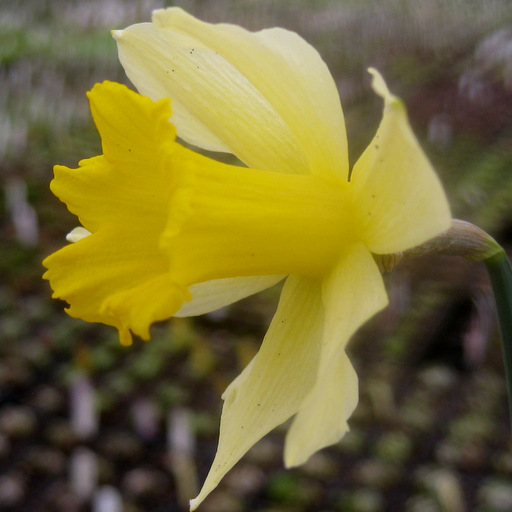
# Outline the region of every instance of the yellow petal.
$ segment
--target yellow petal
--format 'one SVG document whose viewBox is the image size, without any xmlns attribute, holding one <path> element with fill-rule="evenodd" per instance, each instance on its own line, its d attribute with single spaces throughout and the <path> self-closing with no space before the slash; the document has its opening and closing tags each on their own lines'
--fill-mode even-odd
<svg viewBox="0 0 512 512">
<path fill-rule="evenodd" d="M 322 295 L 325 312 L 325 322 L 320 363 L 315 384 L 301 405 L 298 413 L 294 419 L 286 437 L 285 454 L 285 463 L 287 467 L 303 464 L 313 453 L 322 448 L 338 442 L 348 429 L 347 421 L 357 404 L 358 398 L 358 390 L 357 377 L 345 352 L 346 345 L 351 335 L 372 316 L 387 305 L 387 297 L 381 275 L 370 253 L 362 244 L 358 243 L 349 248 L 323 282 Z"/>
<path fill-rule="evenodd" d="M 167 96 L 173 98 L 173 120 L 181 137 L 191 143 L 207 149 L 232 152 L 249 166 L 283 172 L 304 173 L 340 173 L 346 178 L 348 169 L 347 147 L 343 115 L 335 83 L 318 53 L 297 34 L 278 28 L 252 33 L 235 25 L 203 23 L 176 7 L 154 12 L 152 24 L 138 24 L 114 33 L 119 49 L 119 56 L 128 76 L 141 93 L 157 99 Z"/>
<path fill-rule="evenodd" d="M 209 474 L 200 493 L 190 504 L 193 511 L 215 487 L 227 472 L 258 440 L 275 427 L 285 421 L 296 412 L 303 398 L 313 383 L 316 375 L 323 324 L 320 283 L 316 281 L 290 276 L 284 286 L 278 309 L 260 349 L 248 368 L 230 385 L 223 396 L 225 400 L 221 422 L 221 429 L 218 450 Z"/>
<path fill-rule="evenodd" d="M 182 317 L 199 315 L 214 311 L 272 286 L 283 279 L 285 276 L 249 276 L 247 277 L 224 278 L 191 285 L 189 289 L 192 299 L 184 304 L 174 316 Z"/>
<path fill-rule="evenodd" d="M 372 252 L 382 254 L 397 252 L 409 249 L 447 230 L 450 225 L 450 211 L 443 189 L 435 172 L 411 130 L 403 103 L 389 92 L 384 81 L 377 71 L 370 70 L 373 76 L 373 88 L 385 101 L 383 118 L 374 139 L 355 164 L 351 179 L 354 195 L 354 204 L 357 211 L 359 226 L 358 235 Z"/>
</svg>

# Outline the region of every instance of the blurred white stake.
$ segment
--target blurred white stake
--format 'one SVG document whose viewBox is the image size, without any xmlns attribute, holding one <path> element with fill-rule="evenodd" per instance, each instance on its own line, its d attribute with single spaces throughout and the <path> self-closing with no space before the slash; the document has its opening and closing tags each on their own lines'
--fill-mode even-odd
<svg viewBox="0 0 512 512">
<path fill-rule="evenodd" d="M 170 466 L 175 480 L 179 504 L 186 511 L 189 506 L 189 499 L 197 495 L 198 491 L 198 484 L 197 471 L 193 457 L 195 449 L 195 440 L 191 425 L 189 411 L 183 408 L 175 408 L 170 413 L 168 419 L 168 445 Z"/>
<path fill-rule="evenodd" d="M 6 207 L 13 224 L 17 240 L 25 247 L 33 247 L 37 245 L 39 232 L 38 227 L 38 221 L 36 213 L 34 209 L 27 201 L 27 189 L 24 181 L 18 178 L 7 181 L 5 188 Z"/>
<path fill-rule="evenodd" d="M 453 474 L 446 470 L 438 470 L 433 473 L 430 478 L 429 486 L 440 506 L 442 511 L 451 512 L 464 512 L 467 510 L 464 503 L 463 493 L 458 478 Z"/>
<path fill-rule="evenodd" d="M 88 500 L 92 496 L 97 484 L 97 475 L 98 471 L 97 466 L 97 459 L 95 454 L 87 448 L 79 447 L 71 454 L 70 467 L 70 481 L 73 492 L 84 501 Z"/>
<path fill-rule="evenodd" d="M 93 497 L 91 512 L 122 512 L 122 501 L 121 496 L 118 490 L 111 486 L 103 486 L 97 490 Z"/>
<path fill-rule="evenodd" d="M 70 404 L 71 426 L 74 433 L 81 439 L 87 439 L 93 436 L 98 431 L 98 420 L 95 401 L 95 395 L 94 390 L 89 378 L 84 373 L 76 373 L 71 383 L 70 396 Z"/>
<path fill-rule="evenodd" d="M 133 404 L 131 410 L 133 420 L 135 428 L 139 435 L 145 440 L 152 440 L 158 432 L 158 421 L 156 408 L 153 403 L 145 399 L 137 399 Z"/>
</svg>

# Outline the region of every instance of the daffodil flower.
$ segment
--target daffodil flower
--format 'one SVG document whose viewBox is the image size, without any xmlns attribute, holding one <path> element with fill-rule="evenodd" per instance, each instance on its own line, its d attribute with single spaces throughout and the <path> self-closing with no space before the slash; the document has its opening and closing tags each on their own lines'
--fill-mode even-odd
<svg viewBox="0 0 512 512">
<path fill-rule="evenodd" d="M 102 139 L 103 154 L 80 162 L 78 169 L 56 166 L 51 188 L 83 225 L 69 236 L 72 243 L 44 260 L 54 296 L 69 302 L 69 315 L 117 327 L 123 344 L 130 344 L 132 332 L 148 340 L 150 324 L 177 315 L 195 315 L 211 311 L 268 287 L 287 276 L 277 310 L 257 356 L 225 391 L 218 452 L 200 494 L 190 504 L 194 510 L 245 452 L 274 427 L 293 417 L 285 441 L 284 460 L 287 467 L 303 464 L 315 451 L 341 440 L 358 399 L 358 381 L 345 350 L 351 334 L 388 303 L 383 281 L 373 255 L 405 251 L 449 229 L 450 211 L 439 180 L 410 129 L 403 103 L 389 92 L 381 76 L 372 69 L 374 91 L 384 99 L 384 115 L 373 140 L 349 172 L 345 124 L 336 86 L 319 54 L 297 34 L 278 28 L 253 33 L 233 25 L 203 23 L 177 8 L 155 11 L 152 23 L 137 24 L 115 33 L 122 65 L 141 95 L 113 82 L 96 85 L 89 94 L 92 114 Z M 232 153 L 248 167 L 225 165 L 176 143 L 176 134 L 197 148 Z"/>
</svg>

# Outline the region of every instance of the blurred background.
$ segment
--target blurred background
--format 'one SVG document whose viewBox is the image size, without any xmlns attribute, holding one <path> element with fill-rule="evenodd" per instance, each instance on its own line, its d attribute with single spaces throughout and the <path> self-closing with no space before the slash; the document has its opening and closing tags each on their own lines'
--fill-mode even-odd
<svg viewBox="0 0 512 512">
<path fill-rule="evenodd" d="M 153 327 L 151 343 L 136 342 L 132 348 L 120 347 L 115 330 L 66 317 L 63 303 L 51 300 L 49 285 L 41 280 L 43 258 L 64 244 L 64 238 L 77 222 L 48 190 L 53 163 L 75 166 L 80 159 L 100 153 L 100 142 L 91 121 L 85 94 L 95 82 L 107 79 L 126 82 L 109 30 L 148 20 L 154 8 L 178 4 L 203 20 L 238 23 L 252 30 L 278 25 L 297 31 L 320 51 L 337 81 L 344 106 L 353 163 L 372 137 L 381 115 L 381 102 L 370 90 L 367 66 L 375 66 L 384 74 L 392 91 L 405 100 L 414 129 L 446 187 L 455 216 L 477 223 L 510 249 L 512 242 L 512 8 L 509 0 L 195 0 L 168 2 L 161 0 L 2 0 L 0 7 L 0 267 L 0 511 L 133 512 L 183 511 L 207 473 L 215 452 L 221 408 L 220 393 L 254 355 L 275 309 L 279 288 L 269 290 L 216 313 L 193 319 L 178 319 Z M 283 426 L 256 445 L 201 507 L 201 511 L 494 512 L 512 511 L 512 453 L 503 368 L 492 297 L 484 266 L 455 258 L 431 257 L 402 263 L 386 280 L 392 304 L 359 332 L 350 345 L 350 353 L 361 380 L 361 401 L 350 423 L 351 431 L 340 444 L 319 453 L 301 468 L 285 472 L 282 465 Z"/>
</svg>

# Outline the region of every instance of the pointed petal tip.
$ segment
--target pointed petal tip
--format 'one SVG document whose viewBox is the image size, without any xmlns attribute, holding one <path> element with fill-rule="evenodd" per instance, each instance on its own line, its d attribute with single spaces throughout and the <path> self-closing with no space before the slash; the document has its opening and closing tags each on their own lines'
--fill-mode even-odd
<svg viewBox="0 0 512 512">
<path fill-rule="evenodd" d="M 285 446 L 283 461 L 285 469 L 291 469 L 305 464 L 317 453 L 321 450 L 335 444 L 340 441 L 349 430 L 348 421 L 341 422 L 337 433 L 335 436 L 338 440 L 332 440 L 328 443 L 322 443 L 318 444 L 312 448 L 310 447 L 302 447 L 300 448 L 292 443 L 286 443 Z"/>
<path fill-rule="evenodd" d="M 299 456 L 299 454 L 295 453 L 289 453 L 289 451 L 285 449 L 283 464 L 284 463 L 284 468 L 288 470 L 296 467 L 308 461 L 304 459 L 305 458 Z"/>
<path fill-rule="evenodd" d="M 219 482 L 220 478 L 214 483 L 207 478 L 202 487 L 198 495 L 194 498 L 189 501 L 189 508 L 190 512 L 195 511 L 199 507 L 212 491 L 216 489 Z M 209 477 L 212 474 L 210 473 Z"/>
<path fill-rule="evenodd" d="M 401 104 L 401 101 L 389 91 L 389 89 L 383 77 L 379 71 L 376 68 L 370 67 L 366 70 L 372 75 L 372 88 L 376 94 L 383 98 L 387 104 L 396 102 Z"/>
<path fill-rule="evenodd" d="M 286 470 L 291 469 L 301 465 L 307 461 L 309 457 L 304 457 L 305 453 L 300 451 L 296 445 L 289 442 L 285 442 L 283 457 L 283 463 Z"/>
<path fill-rule="evenodd" d="M 120 40 L 123 36 L 124 31 L 122 30 L 111 30 L 111 34 L 114 39 L 116 40 Z"/>
</svg>

